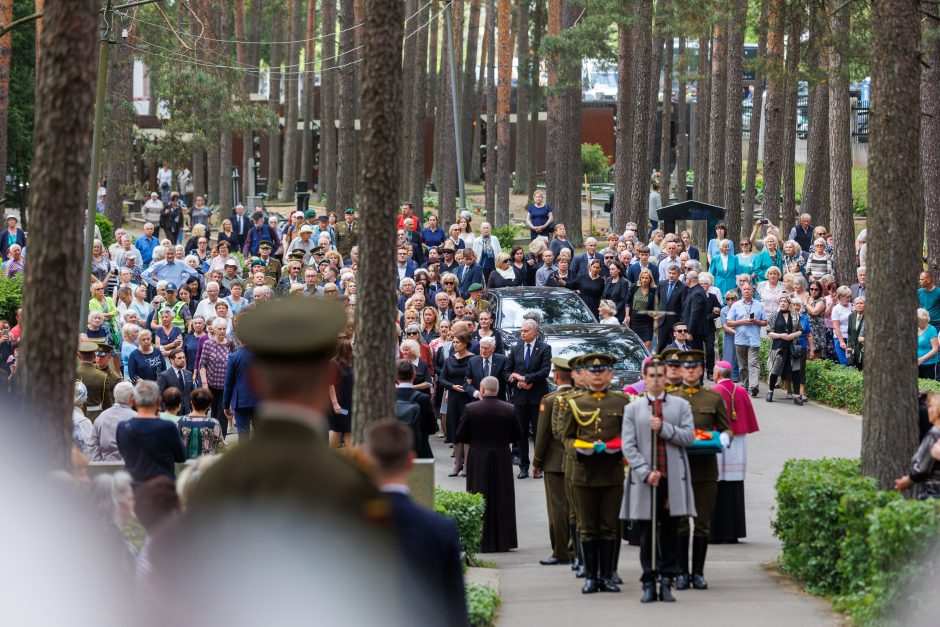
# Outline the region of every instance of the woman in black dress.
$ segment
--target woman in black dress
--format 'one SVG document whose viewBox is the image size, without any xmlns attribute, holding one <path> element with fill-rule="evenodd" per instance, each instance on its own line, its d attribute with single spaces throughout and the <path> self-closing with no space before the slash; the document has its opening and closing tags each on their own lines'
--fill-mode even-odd
<svg viewBox="0 0 940 627">
<path fill-rule="evenodd" d="M 338 341 L 335 355 L 330 366 L 336 370 L 336 384 L 329 387 L 329 394 L 332 402 L 332 406 L 328 419 L 330 432 L 329 437 L 329 444 L 331 448 L 338 448 L 344 438 L 347 445 L 351 445 L 351 413 L 354 380 L 353 375 L 353 352 L 351 340 L 343 338 Z"/>
<path fill-rule="evenodd" d="M 502 356 L 504 347 L 501 334 L 493 328 L 494 318 L 494 313 L 490 310 L 485 310 L 478 313 L 478 328 L 473 334 L 473 339 L 479 344 L 479 340 L 485 337 L 493 337 L 496 343 L 495 351 Z"/>
<path fill-rule="evenodd" d="M 230 250 L 239 251 L 238 245 L 238 235 L 234 232 L 232 223 L 229 219 L 225 219 L 221 224 L 220 230 L 217 234 L 217 243 L 224 241 L 228 242 L 230 246 Z"/>
<path fill-rule="evenodd" d="M 589 272 L 580 276 L 574 281 L 567 285 L 576 290 L 587 305 L 591 312 L 596 316 L 598 315 L 598 309 L 605 285 L 605 281 L 601 274 L 601 260 L 595 259 L 590 262 L 589 268 Z"/>
<path fill-rule="evenodd" d="M 469 360 L 473 356 L 468 350 L 472 340 L 471 334 L 462 332 L 453 337 L 453 353 L 445 360 L 440 376 L 440 383 L 447 392 L 447 421 L 449 425 L 449 433 L 454 437 L 459 429 L 459 421 L 464 412 L 465 406 L 474 399 L 464 390 L 470 375 L 469 366 Z M 454 438 L 454 467 L 449 476 L 466 476 L 464 471 L 466 452 L 466 447 Z"/>
<path fill-rule="evenodd" d="M 641 311 L 656 310 L 656 288 L 651 271 L 644 268 L 638 275 L 637 282 L 632 285 L 628 293 L 625 305 L 625 322 L 640 338 L 650 350 L 653 333 L 653 319 Z"/>
<path fill-rule="evenodd" d="M 495 264 L 495 270 L 490 273 L 487 283 L 489 289 L 493 289 L 518 285 L 522 285 L 519 281 L 519 277 L 513 269 L 511 264 L 510 255 L 505 253 L 501 253 L 496 257 Z"/>
<path fill-rule="evenodd" d="M 609 276 L 606 280 L 602 296 L 602 299 L 610 300 L 617 305 L 616 316 L 619 321 L 623 321 L 625 316 L 625 311 L 627 299 L 630 289 L 630 285 L 625 276 L 626 273 L 623 264 L 618 260 L 613 260 L 608 263 Z"/>
<path fill-rule="evenodd" d="M 801 380 L 801 358 L 793 356 L 794 341 L 802 334 L 802 327 L 799 318 L 792 315 L 790 310 L 791 302 L 788 296 L 784 295 L 779 298 L 779 310 L 768 325 L 768 336 L 772 341 L 768 362 L 769 383 L 769 390 L 766 398 L 767 402 L 773 402 L 773 392 L 779 379 L 791 382 L 793 391 L 798 391 Z"/>
<path fill-rule="evenodd" d="M 523 248 L 517 246 L 512 249 L 510 254 L 511 258 L 511 262 L 510 267 L 516 275 L 516 286 L 535 285 L 535 272 L 534 261 L 527 259 L 526 254 Z"/>
</svg>

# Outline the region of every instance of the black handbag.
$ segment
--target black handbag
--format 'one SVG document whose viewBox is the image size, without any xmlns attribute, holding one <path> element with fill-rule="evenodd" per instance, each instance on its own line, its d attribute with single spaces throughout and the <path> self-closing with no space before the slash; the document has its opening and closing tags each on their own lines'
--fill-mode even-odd
<svg viewBox="0 0 940 627">
<path fill-rule="evenodd" d="M 801 359 L 804 355 L 805 350 L 803 346 L 795 342 L 791 346 L 791 357 L 797 359 Z"/>
</svg>

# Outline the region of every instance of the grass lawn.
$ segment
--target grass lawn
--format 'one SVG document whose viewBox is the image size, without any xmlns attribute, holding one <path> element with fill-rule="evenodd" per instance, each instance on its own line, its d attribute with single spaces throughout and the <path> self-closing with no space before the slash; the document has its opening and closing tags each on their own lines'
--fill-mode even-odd
<svg viewBox="0 0 940 627">
<path fill-rule="evenodd" d="M 853 196 L 867 201 L 868 179 L 868 170 L 866 166 L 852 166 L 852 184 Z M 806 173 L 806 165 L 798 163 L 795 166 L 795 189 L 798 193 L 802 191 L 804 180 Z M 746 174 L 747 161 L 742 163 L 742 180 Z M 758 165 L 758 175 L 761 176 L 763 165 L 761 161 Z"/>
</svg>

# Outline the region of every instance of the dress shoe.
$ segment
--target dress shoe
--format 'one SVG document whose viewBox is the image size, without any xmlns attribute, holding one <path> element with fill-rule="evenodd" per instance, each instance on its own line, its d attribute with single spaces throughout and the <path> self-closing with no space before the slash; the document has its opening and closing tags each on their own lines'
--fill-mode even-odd
<svg viewBox="0 0 940 627">
<path fill-rule="evenodd" d="M 528 469 L 522 467 L 517 475 L 518 480 L 519 479 L 525 479 L 529 477 L 529 473 Z"/>
<path fill-rule="evenodd" d="M 665 602 L 675 602 L 676 600 L 672 593 L 673 579 L 668 577 L 663 577 L 660 582 L 659 600 Z"/>
<path fill-rule="evenodd" d="M 649 603 L 657 601 L 657 597 L 656 586 L 655 582 L 647 582 L 643 584 L 643 595 L 641 599 L 641 603 Z"/>
<path fill-rule="evenodd" d="M 570 562 L 567 560 L 562 560 L 554 556 L 550 556 L 550 557 L 543 559 L 539 561 L 540 564 L 546 566 L 567 564 Z"/>
<path fill-rule="evenodd" d="M 759 392 L 759 388 L 757 386 L 753 386 L 750 391 L 750 395 L 755 398 L 757 397 Z"/>
<path fill-rule="evenodd" d="M 691 584 L 693 589 L 702 590 L 708 590 L 708 585 L 703 575 L 699 574 L 692 574 L 691 579 Z"/>
<path fill-rule="evenodd" d="M 794 400 L 794 405 L 799 406 L 803 406 L 803 401 L 801 397 L 800 396 L 796 396 L 793 400 Z"/>
<path fill-rule="evenodd" d="M 678 590 L 687 590 L 690 586 L 690 582 L 688 573 L 680 573 L 675 580 L 675 588 Z"/>
</svg>

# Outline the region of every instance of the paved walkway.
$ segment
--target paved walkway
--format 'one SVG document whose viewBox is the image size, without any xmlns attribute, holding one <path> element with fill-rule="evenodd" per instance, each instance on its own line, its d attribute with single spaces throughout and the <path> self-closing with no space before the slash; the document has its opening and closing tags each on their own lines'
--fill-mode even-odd
<svg viewBox="0 0 940 627">
<path fill-rule="evenodd" d="M 677 592 L 678 603 L 640 605 L 638 548 L 623 544 L 619 572 L 625 581 L 620 594 L 581 595 L 580 583 L 567 566 L 543 567 L 537 561 L 550 553 L 543 486 L 541 480 L 515 480 L 519 549 L 508 553 L 481 556 L 498 562 L 501 603 L 499 626 L 511 626 L 596 624 L 613 619 L 664 621 L 669 625 L 714 624 L 726 627 L 759 623 L 763 626 L 834 625 L 840 622 L 825 601 L 803 593 L 769 566 L 779 554 L 779 544 L 772 534 L 770 523 L 773 516 L 774 483 L 786 459 L 797 457 L 859 456 L 862 419 L 810 403 L 801 408 L 784 401 L 766 404 L 763 390 L 755 404 L 761 431 L 749 437 L 749 466 L 746 484 L 748 538 L 738 545 L 711 546 L 706 567 L 710 590 Z M 434 438 L 437 484 L 450 489 L 463 489 L 463 480 L 446 476 L 453 463 L 442 440 Z"/>
</svg>

